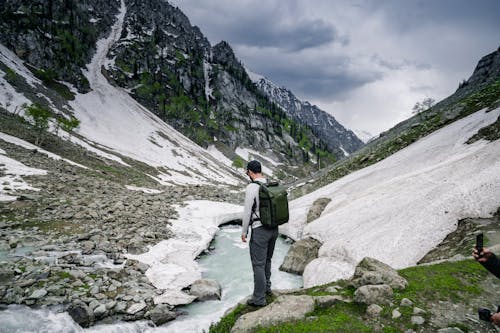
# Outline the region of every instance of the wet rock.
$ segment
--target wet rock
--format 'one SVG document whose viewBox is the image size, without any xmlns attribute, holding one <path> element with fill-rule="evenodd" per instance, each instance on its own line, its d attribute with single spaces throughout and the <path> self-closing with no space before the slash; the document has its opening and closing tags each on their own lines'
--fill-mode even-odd
<svg viewBox="0 0 500 333">
<path fill-rule="evenodd" d="M 221 298 L 221 287 L 219 283 L 215 280 L 211 279 L 201 279 L 194 282 L 191 286 L 190 290 L 190 294 L 196 297 L 196 299 L 200 301 L 211 300 L 215 299 L 220 300 Z"/>
<path fill-rule="evenodd" d="M 149 317 L 157 327 L 169 321 L 174 320 L 177 316 L 175 312 L 171 311 L 170 307 L 169 306 L 164 304 L 159 304 L 161 305 L 158 305 L 153 309 L 149 312 Z"/>
<path fill-rule="evenodd" d="M 282 264 L 279 269 L 286 272 L 302 275 L 306 266 L 313 260 L 317 258 L 319 249 L 321 247 L 322 243 L 312 238 L 307 238 L 298 241 L 292 244 Z"/>
<path fill-rule="evenodd" d="M 314 299 L 310 296 L 304 295 L 298 296 L 288 295 L 284 295 L 278 297 L 274 302 L 267 306 L 256 311 L 245 314 L 238 319 L 231 330 L 231 333 L 236 333 L 251 332 L 256 328 L 260 326 L 267 327 L 280 324 L 286 322 L 297 320 L 301 320 L 305 318 L 306 314 L 313 311 L 315 306 Z"/>
<path fill-rule="evenodd" d="M 388 304 L 392 301 L 393 293 L 392 288 L 388 285 L 365 285 L 357 289 L 354 294 L 354 301 L 359 303 L 370 304 Z"/>
<path fill-rule="evenodd" d="M 74 321 L 84 328 L 89 327 L 94 321 L 94 313 L 84 302 L 76 301 L 71 304 L 67 310 L 68 314 L 72 317 Z"/>
<path fill-rule="evenodd" d="M 373 258 L 365 257 L 357 266 L 353 277 L 350 284 L 356 288 L 366 285 L 388 285 L 392 288 L 397 289 L 404 289 L 409 284 L 406 280 L 398 274 L 398 272 L 391 267 Z"/>
<path fill-rule="evenodd" d="M 94 315 L 96 318 L 100 318 L 105 316 L 107 314 L 107 310 L 105 305 L 104 304 L 100 304 L 99 306 L 94 309 Z"/>
</svg>

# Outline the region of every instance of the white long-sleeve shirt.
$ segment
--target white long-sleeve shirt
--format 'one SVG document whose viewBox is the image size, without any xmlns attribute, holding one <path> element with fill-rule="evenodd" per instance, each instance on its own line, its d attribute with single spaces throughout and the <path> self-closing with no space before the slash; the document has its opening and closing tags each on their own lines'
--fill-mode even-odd
<svg viewBox="0 0 500 333">
<path fill-rule="evenodd" d="M 247 184 L 245 195 L 244 210 L 242 220 L 242 235 L 246 236 L 248 234 L 248 230 L 252 217 L 256 218 L 255 213 L 259 217 L 259 184 L 253 183 Z M 252 228 L 259 227 L 263 225 L 258 221 L 254 221 L 252 224 Z M 253 180 L 262 183 L 267 183 L 267 179 L 263 177 Z M 256 203 L 255 210 L 254 209 L 255 215 L 252 211 L 252 208 L 255 202 Z"/>
</svg>

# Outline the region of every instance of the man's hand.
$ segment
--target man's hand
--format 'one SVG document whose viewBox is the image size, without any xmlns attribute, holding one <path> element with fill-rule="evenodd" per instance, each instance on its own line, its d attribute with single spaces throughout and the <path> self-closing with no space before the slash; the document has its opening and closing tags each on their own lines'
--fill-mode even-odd
<svg viewBox="0 0 500 333">
<path fill-rule="evenodd" d="M 241 235 L 241 238 L 242 242 L 247 242 L 246 237 L 246 235 Z"/>
<path fill-rule="evenodd" d="M 495 325 L 500 326 L 500 312 L 493 314 L 491 318 L 491 320 Z"/>
<path fill-rule="evenodd" d="M 475 259 L 479 262 L 481 263 L 485 263 L 491 257 L 492 253 L 488 248 L 483 248 L 483 250 L 479 253 L 475 247 L 472 254 Z"/>
</svg>

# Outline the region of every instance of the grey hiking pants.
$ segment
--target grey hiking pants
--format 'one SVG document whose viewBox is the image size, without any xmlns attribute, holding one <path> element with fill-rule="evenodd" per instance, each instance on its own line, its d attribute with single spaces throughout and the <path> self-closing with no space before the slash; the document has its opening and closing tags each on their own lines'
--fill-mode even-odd
<svg viewBox="0 0 500 333">
<path fill-rule="evenodd" d="M 254 276 L 254 283 L 253 302 L 260 305 L 266 303 L 265 295 L 266 291 L 271 291 L 271 262 L 278 234 L 278 228 L 270 229 L 262 227 L 256 227 L 252 232 L 250 242 L 250 254 Z"/>
</svg>

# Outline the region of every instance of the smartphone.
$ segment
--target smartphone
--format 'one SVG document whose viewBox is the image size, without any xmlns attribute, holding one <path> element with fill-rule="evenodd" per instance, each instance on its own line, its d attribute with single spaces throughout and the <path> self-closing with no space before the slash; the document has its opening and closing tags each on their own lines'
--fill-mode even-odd
<svg viewBox="0 0 500 333">
<path fill-rule="evenodd" d="M 482 252 L 483 248 L 483 234 L 481 233 L 476 236 L 476 244 L 475 248 L 477 249 L 478 254 L 480 254 Z"/>
</svg>

